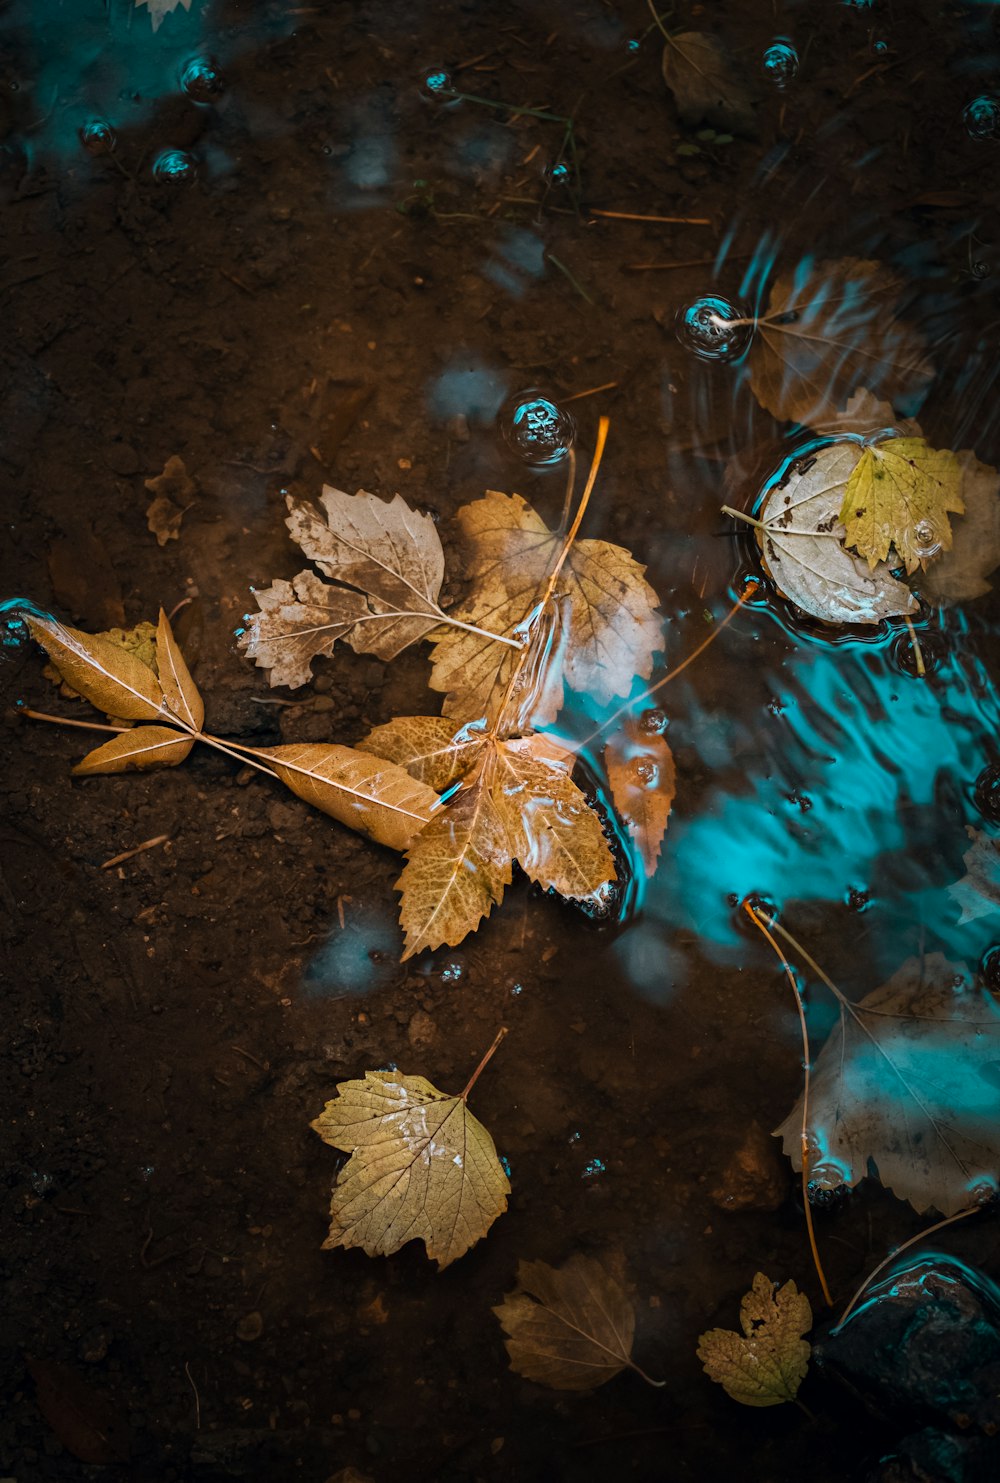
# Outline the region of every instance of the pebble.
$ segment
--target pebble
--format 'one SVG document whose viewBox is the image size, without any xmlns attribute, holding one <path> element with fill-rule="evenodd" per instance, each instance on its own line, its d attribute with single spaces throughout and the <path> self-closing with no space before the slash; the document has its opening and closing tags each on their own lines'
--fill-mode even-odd
<svg viewBox="0 0 1000 1483">
<path fill-rule="evenodd" d="M 438 1036 L 436 1026 L 431 1016 L 422 1010 L 417 1010 L 410 1016 L 407 1037 L 410 1044 L 415 1050 L 422 1050 L 432 1045 Z"/>
<path fill-rule="evenodd" d="M 777 1152 L 776 1144 L 756 1121 L 752 1121 L 742 1142 L 733 1155 L 723 1173 L 719 1184 L 711 1193 L 711 1199 L 718 1208 L 730 1212 L 751 1210 L 772 1211 L 780 1207 L 786 1198 L 788 1179 L 784 1165 Z"/>
<path fill-rule="evenodd" d="M 243 1342 L 252 1342 L 258 1339 L 263 1331 L 263 1320 L 261 1315 L 257 1310 L 247 1314 L 239 1320 L 235 1327 L 236 1336 Z"/>
</svg>

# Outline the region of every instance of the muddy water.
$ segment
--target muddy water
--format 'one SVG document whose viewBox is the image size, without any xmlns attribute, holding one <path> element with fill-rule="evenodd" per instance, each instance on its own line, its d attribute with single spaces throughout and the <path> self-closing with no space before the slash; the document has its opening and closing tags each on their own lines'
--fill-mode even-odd
<svg viewBox="0 0 1000 1483">
<path fill-rule="evenodd" d="M 301 569 L 282 525 L 286 489 L 314 497 L 323 480 L 403 496 L 441 521 L 488 488 L 519 491 L 555 524 L 563 502 L 564 464 L 527 462 L 503 408 L 538 388 L 573 419 L 582 463 L 604 413 L 612 432 L 584 534 L 620 542 L 646 564 L 665 619 L 661 676 L 695 650 L 756 576 L 762 583 L 709 650 L 657 695 L 678 767 L 678 796 L 656 876 L 645 882 L 619 830 L 623 893 L 599 921 L 517 883 L 478 934 L 400 967 L 395 859 L 216 755 L 159 775 L 72 782 L 74 734 L 13 722 L 5 734 L 8 1180 L 2 1469 L 21 1483 L 89 1477 L 67 1425 L 78 1383 L 103 1397 L 132 1435 L 131 1474 L 144 1479 L 326 1478 L 351 1465 L 377 1479 L 694 1478 L 863 1478 L 905 1430 L 810 1376 L 799 1409 L 743 1410 L 705 1379 L 693 1351 L 702 1329 L 731 1323 L 756 1270 L 803 1286 L 824 1322 L 796 1180 L 775 1152 L 737 1210 L 730 1164 L 753 1122 L 766 1134 L 788 1114 L 802 1082 L 799 1024 L 780 966 L 737 908 L 747 894 L 768 902 L 846 993 L 861 998 L 910 956 L 939 951 L 975 972 L 1000 940 L 989 912 L 967 923 L 947 888 L 963 874 L 968 826 L 995 832 L 988 776 L 997 759 L 996 596 L 914 617 L 926 675 L 901 620 L 850 633 L 803 618 L 780 596 L 721 504 L 755 509 L 771 477 L 812 435 L 761 410 L 740 357 L 706 359 L 676 336 L 677 313 L 708 294 L 758 311 L 777 273 L 847 255 L 891 264 L 937 375 L 912 414 L 933 442 L 995 463 L 997 169 L 987 96 L 1000 62 L 995 6 L 731 5 L 671 19 L 722 36 L 756 93 L 757 135 L 718 143 L 681 128 L 660 74 L 660 42 L 643 7 L 340 6 L 191 2 L 152 30 L 146 7 L 12 3 L 0 12 L 4 468 L 9 513 L 2 586 L 92 630 L 194 599 L 201 635 L 198 673 L 214 730 L 247 743 L 361 738 L 372 724 L 434 707 L 423 656 L 323 660 L 306 692 L 271 694 L 233 647 L 254 587 Z M 511 1173 L 511 1207 L 475 1251 L 439 1275 L 414 1245 L 386 1261 L 320 1249 L 336 1158 L 307 1128 L 339 1081 L 390 1063 L 457 1089 L 502 1023 L 511 1032 L 474 1095 Z M 547 1392 L 511 1374 L 491 1307 L 513 1286 L 518 1260 L 622 1251 L 636 1300 L 636 1358 L 666 1389 L 625 1374 L 590 1396 Z M 837 1302 L 924 1220 L 871 1181 L 815 1210 L 817 1236 Z M 176 453 L 199 483 L 177 539 L 160 548 L 147 528 L 145 483 Z M 15 632 L 2 669 L 6 700 L 73 715 Z M 995 1230 L 985 1215 L 946 1234 L 949 1251 L 995 1271 Z M 22 1353 L 69 1368 L 42 1409 Z M 817 1041 L 834 1018 L 820 985 L 800 976 Z M 604 718 L 581 696 L 560 723 L 583 738 Z M 470 98 L 534 108 L 519 116 L 426 85 L 441 70 Z M 623 220 L 594 210 L 705 219 L 709 225 Z M 103 862 L 161 834 L 168 842 L 106 871 Z M 353 419 L 339 409 L 373 385 Z"/>
</svg>

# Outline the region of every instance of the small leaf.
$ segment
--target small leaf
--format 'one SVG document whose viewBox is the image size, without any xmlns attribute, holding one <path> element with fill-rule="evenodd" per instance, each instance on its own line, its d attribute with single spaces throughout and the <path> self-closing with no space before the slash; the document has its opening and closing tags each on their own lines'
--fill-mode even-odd
<svg viewBox="0 0 1000 1483">
<path fill-rule="evenodd" d="M 117 1409 L 106 1396 L 92 1389 L 74 1370 L 57 1362 L 41 1360 L 25 1355 L 26 1364 L 36 1384 L 39 1409 L 57 1439 L 71 1456 L 84 1463 L 104 1466 L 129 1462 L 130 1438 L 127 1426 Z"/>
<path fill-rule="evenodd" d="M 147 6 L 152 23 L 152 28 L 155 34 L 165 16 L 171 13 L 180 5 L 186 10 L 190 10 L 192 0 L 135 0 L 136 8 Z"/>
<path fill-rule="evenodd" d="M 647 876 L 652 876 L 655 871 L 676 790 L 676 772 L 672 752 L 664 737 L 658 734 L 649 735 L 643 728 L 639 717 L 628 717 L 605 745 L 605 760 L 613 801 L 639 851 Z"/>
<path fill-rule="evenodd" d="M 965 513 L 955 529 L 950 549 L 928 562 L 917 583 L 920 594 L 929 602 L 948 606 L 977 598 L 991 590 L 991 583 L 986 580 L 1000 565 L 1000 476 L 995 468 L 981 463 L 969 450 L 956 454 L 961 471 L 960 495 L 965 507 Z"/>
<path fill-rule="evenodd" d="M 77 776 L 105 775 L 134 770 L 138 771 L 178 765 L 186 759 L 194 744 L 194 740 L 167 726 L 148 725 L 129 729 L 91 752 L 72 768 L 72 773 Z"/>
<path fill-rule="evenodd" d="M 707 1374 L 734 1399 L 748 1406 L 766 1407 L 794 1400 L 808 1368 L 811 1346 L 802 1336 L 812 1327 L 812 1311 L 807 1297 L 790 1281 L 780 1288 L 762 1273 L 756 1273 L 751 1291 L 742 1298 L 740 1318 L 744 1335 L 721 1329 L 713 1329 L 700 1335 L 697 1352 Z"/>
<path fill-rule="evenodd" d="M 196 731 L 200 731 L 204 723 L 204 704 L 165 613 L 160 608 L 156 644 L 157 670 L 167 706 L 178 718 Z"/>
<path fill-rule="evenodd" d="M 506 1332 L 505 1344 L 512 1369 L 530 1380 L 560 1390 L 587 1390 L 603 1384 L 628 1367 L 639 1370 L 631 1360 L 635 1322 L 634 1310 L 619 1276 L 595 1260 L 576 1253 L 559 1269 L 540 1261 L 520 1261 L 518 1268 L 518 1285 L 493 1311 Z"/>
<path fill-rule="evenodd" d="M 59 623 L 52 619 L 29 616 L 24 619 L 34 639 L 44 647 L 63 680 L 92 704 L 109 715 L 127 720 L 149 721 L 162 717 L 163 692 L 152 670 L 121 647 L 99 635 L 89 635 Z"/>
<path fill-rule="evenodd" d="M 239 649 L 260 667 L 269 669 L 269 685 L 296 688 L 310 681 L 312 660 L 332 654 L 336 641 L 345 636 L 356 622 L 369 612 L 367 599 L 359 592 L 322 582 L 314 573 L 304 570 L 290 582 L 278 578 L 269 588 L 254 591 L 260 611 L 249 618 L 247 629 L 239 641 Z"/>
<path fill-rule="evenodd" d="M 844 543 L 866 557 L 872 569 L 894 549 L 910 574 L 926 562 L 935 550 L 947 550 L 953 542 L 948 512 L 961 513 L 965 510 L 960 491 L 962 472 L 957 456 L 949 451 L 932 450 L 923 438 L 889 437 L 865 447 L 846 484 L 840 518 L 845 528 Z"/>
<path fill-rule="evenodd" d="M 197 492 L 197 484 L 188 474 L 183 460 L 174 454 L 167 461 L 161 474 L 144 481 L 146 488 L 156 496 L 146 511 L 148 528 L 157 538 L 158 545 L 162 547 L 171 539 L 178 539 L 183 516 L 192 503 Z"/>
<path fill-rule="evenodd" d="M 707 123 L 721 129 L 752 135 L 757 130 L 750 92 L 739 79 L 731 62 L 721 44 L 713 36 L 697 32 L 683 32 L 669 37 L 663 49 L 662 66 L 664 81 L 674 96 L 680 118 L 686 124 Z M 703 130 L 697 137 L 706 137 L 709 131 Z"/>
<path fill-rule="evenodd" d="M 381 844 L 400 851 L 407 849 L 429 820 L 438 801 L 437 793 L 394 764 L 341 745 L 303 743 L 260 749 L 253 753 L 270 764 L 281 781 L 308 803 Z"/>
<path fill-rule="evenodd" d="M 423 1078 L 394 1071 L 366 1071 L 364 1079 L 339 1083 L 337 1096 L 311 1125 L 330 1145 L 352 1155 L 334 1185 L 331 1204 L 331 1227 L 323 1249 L 360 1247 L 370 1256 L 391 1254 L 412 1239 L 424 1241 L 428 1256 L 443 1269 L 477 1243 L 507 1206 L 510 1184 L 498 1160 L 492 1136 L 468 1110 L 463 1097 L 444 1094 Z"/>
</svg>

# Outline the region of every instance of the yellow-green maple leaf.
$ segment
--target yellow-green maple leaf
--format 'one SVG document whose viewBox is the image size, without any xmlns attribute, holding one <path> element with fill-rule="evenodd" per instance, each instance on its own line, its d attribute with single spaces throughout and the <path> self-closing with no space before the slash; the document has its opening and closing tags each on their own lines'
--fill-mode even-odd
<svg viewBox="0 0 1000 1483">
<path fill-rule="evenodd" d="M 713 1328 L 700 1336 L 697 1351 L 706 1373 L 734 1399 L 748 1406 L 763 1407 L 794 1400 L 808 1367 L 811 1345 L 801 1336 L 812 1327 L 812 1312 L 808 1298 L 790 1281 L 779 1289 L 765 1274 L 756 1273 L 751 1291 L 742 1298 L 740 1316 L 743 1334 Z"/>
<path fill-rule="evenodd" d="M 963 513 L 965 506 L 961 495 L 962 467 L 954 452 L 932 449 L 922 437 L 891 437 L 866 448 L 847 482 L 839 519 L 846 528 L 845 543 L 867 559 L 871 569 L 886 558 L 893 547 L 910 574 L 953 543 L 948 512 Z"/>
</svg>

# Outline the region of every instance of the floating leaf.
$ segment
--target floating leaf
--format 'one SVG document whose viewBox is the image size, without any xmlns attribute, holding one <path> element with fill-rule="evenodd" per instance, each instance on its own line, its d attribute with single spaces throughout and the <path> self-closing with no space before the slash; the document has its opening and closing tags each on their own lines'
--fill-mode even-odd
<svg viewBox="0 0 1000 1483">
<path fill-rule="evenodd" d="M 807 1371 L 812 1346 L 802 1337 L 812 1326 L 812 1311 L 807 1297 L 790 1281 L 780 1288 L 762 1273 L 756 1273 L 751 1291 L 742 1298 L 740 1317 L 743 1334 L 716 1328 L 700 1335 L 697 1352 L 707 1374 L 734 1399 L 748 1406 L 766 1407 L 794 1400 Z"/>
<path fill-rule="evenodd" d="M 964 506 L 960 493 L 961 467 L 954 453 L 931 449 L 923 438 L 891 437 L 866 446 L 847 481 L 839 517 L 845 528 L 844 543 L 866 558 L 872 569 L 894 549 L 910 574 L 939 550 L 947 550 L 953 541 L 948 512 L 962 513 Z"/>
<path fill-rule="evenodd" d="M 352 1155 L 334 1186 L 331 1204 L 331 1229 L 323 1248 L 360 1247 L 370 1256 L 391 1254 L 412 1239 L 424 1241 L 428 1256 L 443 1269 L 477 1243 L 507 1206 L 510 1184 L 498 1160 L 491 1135 L 467 1109 L 465 1097 L 443 1094 L 424 1078 L 395 1071 L 366 1071 L 364 1079 L 339 1083 L 338 1094 L 311 1125 L 330 1145 Z"/>
<path fill-rule="evenodd" d="M 92 1389 L 74 1370 L 57 1362 L 42 1360 L 26 1355 L 26 1364 L 35 1382 L 39 1409 L 55 1436 L 70 1455 L 84 1463 L 102 1465 L 128 1463 L 130 1456 L 130 1437 L 127 1425 L 113 1403 L 104 1395 Z"/>
<path fill-rule="evenodd" d="M 683 32 L 667 38 L 662 57 L 662 69 L 665 83 L 674 96 L 681 121 L 690 125 L 705 122 L 719 129 L 732 129 L 741 134 L 752 135 L 756 129 L 751 97 L 746 85 L 741 81 L 721 44 L 712 35 L 696 32 Z"/>
<path fill-rule="evenodd" d="M 671 749 L 662 734 L 645 730 L 640 717 L 627 717 L 605 746 L 605 763 L 614 803 L 639 851 L 647 876 L 652 876 L 655 871 L 676 790 L 676 770 Z"/>
<path fill-rule="evenodd" d="M 204 704 L 191 675 L 183 654 L 174 636 L 168 619 L 161 608 L 156 636 L 156 667 L 166 703 L 170 711 L 193 730 L 200 731 L 204 722 Z"/>
<path fill-rule="evenodd" d="M 907 961 L 887 983 L 855 1005 L 841 1004 L 841 1017 L 816 1060 L 811 1079 L 807 1128 L 811 1176 L 826 1183 L 859 1184 L 874 1164 L 881 1184 L 922 1213 L 934 1207 L 947 1217 L 970 1205 L 981 1185 L 996 1189 L 1000 1170 L 1000 1124 L 997 1117 L 996 1065 L 1000 1054 L 1000 1006 L 988 993 L 969 984 L 966 970 L 937 953 Z M 801 1170 L 802 1098 L 777 1131 L 796 1170 Z"/>
<path fill-rule="evenodd" d="M 966 875 L 948 887 L 949 893 L 962 909 L 959 926 L 1000 910 L 1000 840 L 970 826 L 965 826 L 972 843 L 971 848 L 962 855 L 967 871 Z"/>
<path fill-rule="evenodd" d="M 129 729 L 91 752 L 72 768 L 73 774 L 79 776 L 104 775 L 174 766 L 184 761 L 194 745 L 194 740 L 167 726 L 148 725 Z"/>
<path fill-rule="evenodd" d="M 816 263 L 807 258 L 798 269 L 778 277 L 772 288 L 766 312 L 758 318 L 748 358 L 751 386 L 760 404 L 777 418 L 813 425 L 818 420 L 829 419 L 859 386 L 896 401 L 925 391 L 932 374 L 917 333 L 897 316 L 901 283 L 887 267 L 873 261 L 850 258 Z"/>
<path fill-rule="evenodd" d="M 127 720 L 147 721 L 162 718 L 163 691 L 154 672 L 125 648 L 102 635 L 90 635 L 61 624 L 50 618 L 26 616 L 25 621 L 34 639 L 44 647 L 63 681 L 92 704 L 109 715 Z"/>
<path fill-rule="evenodd" d="M 513 1370 L 530 1380 L 561 1390 L 587 1390 L 604 1383 L 628 1367 L 656 1386 L 632 1360 L 635 1320 L 633 1307 L 626 1293 L 620 1271 L 614 1273 L 597 1261 L 576 1253 L 559 1269 L 540 1261 L 520 1261 L 518 1268 L 518 1285 L 493 1311 L 507 1334 L 505 1344 Z"/>
<path fill-rule="evenodd" d="M 1000 566 L 1000 475 L 997 470 L 978 461 L 972 452 L 964 451 L 956 454 L 961 472 L 960 496 L 965 508 L 964 516 L 955 528 L 950 549 L 928 562 L 918 581 L 919 593 L 930 602 L 947 606 L 977 598 L 991 590 L 991 583 L 985 579 Z"/>
<path fill-rule="evenodd" d="M 431 817 L 438 800 L 437 793 L 394 764 L 341 745 L 303 743 L 260 749 L 254 752 L 271 766 L 281 781 L 306 802 L 377 842 L 397 850 L 406 850 Z"/>
<path fill-rule="evenodd" d="M 541 674 L 524 676 L 535 697 L 530 709 L 519 702 L 518 727 L 550 725 L 562 704 L 562 676 L 570 687 L 603 705 L 629 693 L 634 677 L 648 678 L 661 637 L 656 594 L 644 578 L 645 569 L 624 548 L 603 541 L 585 540 L 574 543 L 552 594 L 556 618 L 550 616 L 532 663 Z M 564 542 L 520 496 L 490 491 L 484 498 L 463 507 L 457 517 L 470 551 L 467 573 L 473 588 L 468 601 L 448 616 L 508 638 L 516 637 L 539 603 Z M 465 719 L 488 715 L 492 698 L 506 688 L 520 656 L 511 646 L 472 632 L 447 632 L 436 639 L 431 687 L 447 692 L 443 713 Z"/>
<path fill-rule="evenodd" d="M 152 28 L 155 33 L 163 19 L 180 5 L 186 10 L 190 10 L 192 0 L 135 0 L 136 8 L 147 6 L 152 23 Z"/>
<path fill-rule="evenodd" d="M 885 563 L 870 571 L 867 563 L 844 548 L 839 514 L 847 482 L 862 453 L 860 442 L 848 441 L 831 444 L 792 467 L 784 480 L 772 488 L 760 513 L 757 537 L 768 573 L 779 588 L 800 610 L 830 623 L 873 624 L 885 618 L 916 611 L 918 604 L 907 587 L 895 579 Z"/>
</svg>

